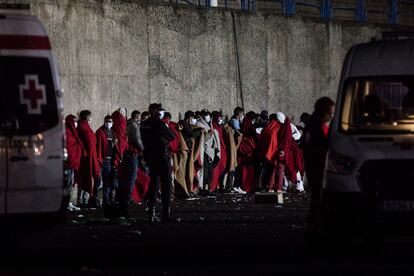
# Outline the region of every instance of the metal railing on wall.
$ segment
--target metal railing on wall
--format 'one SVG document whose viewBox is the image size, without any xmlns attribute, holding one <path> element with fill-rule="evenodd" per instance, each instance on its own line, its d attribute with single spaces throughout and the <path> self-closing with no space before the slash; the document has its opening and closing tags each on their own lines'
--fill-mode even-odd
<svg viewBox="0 0 414 276">
<path fill-rule="evenodd" d="M 171 0 L 168 2 L 174 2 L 177 4 L 186 4 L 202 6 L 211 7 L 237 8 L 242 10 L 251 11 L 256 11 L 256 0 L 175 0 L 171 1 Z"/>
<path fill-rule="evenodd" d="M 334 19 L 343 19 L 336 13 L 343 12 L 349 12 L 353 14 L 353 19 L 359 22 L 369 22 L 371 16 L 383 16 L 389 24 L 399 24 L 401 18 L 411 18 L 414 22 L 414 0 L 378 0 L 374 2 L 381 8 L 375 8 L 374 4 L 367 5 L 368 0 L 341 1 L 331 0 L 245 0 L 168 0 L 168 2 L 179 4 L 185 4 L 212 7 L 220 7 L 238 9 L 246 11 L 256 11 L 258 4 L 273 4 L 278 5 L 283 14 L 289 16 L 297 14 L 299 8 L 306 8 L 315 10 L 319 15 L 322 20 L 327 21 Z"/>
</svg>

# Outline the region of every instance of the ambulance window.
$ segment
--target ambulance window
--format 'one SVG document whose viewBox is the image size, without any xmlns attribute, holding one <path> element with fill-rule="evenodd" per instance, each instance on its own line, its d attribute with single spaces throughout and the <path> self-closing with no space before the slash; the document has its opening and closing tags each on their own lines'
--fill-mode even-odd
<svg viewBox="0 0 414 276">
<path fill-rule="evenodd" d="M 1 70 L 0 79 L 1 107 L 4 107 L 0 114 L 7 120 L 16 122 L 17 126 L 14 134 L 19 135 L 32 135 L 52 128 L 58 124 L 59 116 L 56 97 L 55 90 L 50 62 L 47 58 L 6 56 L 0 57 L 0 66 Z"/>
</svg>

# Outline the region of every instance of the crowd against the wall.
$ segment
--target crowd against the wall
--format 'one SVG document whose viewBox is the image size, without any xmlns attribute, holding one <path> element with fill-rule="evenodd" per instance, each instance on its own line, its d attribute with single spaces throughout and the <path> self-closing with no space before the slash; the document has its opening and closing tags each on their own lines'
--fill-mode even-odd
<svg viewBox="0 0 414 276">
<path fill-rule="evenodd" d="M 133 202 L 146 202 L 148 206 L 148 220 L 157 221 L 155 209 L 157 199 L 161 199 L 163 220 L 170 220 L 170 199 L 205 197 L 220 193 L 236 193 L 241 194 L 259 192 L 275 193 L 278 204 L 283 204 L 283 194 L 289 191 L 303 193 L 304 189 L 305 166 L 303 157 L 304 129 L 313 117 L 309 114 L 303 113 L 297 126 L 281 112 L 270 114 L 265 110 L 258 114 L 252 111 L 245 113 L 242 107 L 236 107 L 231 118 L 226 123 L 222 114 L 218 111 L 210 112 L 204 109 L 196 112 L 187 111 L 183 119 L 177 122 L 171 121 L 171 115 L 159 104 L 151 104 L 146 112 L 133 111 L 127 119 L 127 109 L 121 108 L 101 119 L 103 124 L 95 133 L 89 125 L 94 114 L 87 110 L 80 111 L 78 117 L 69 114 L 66 118 L 66 140 L 68 156 L 66 167 L 69 177 L 68 187 L 77 187 L 77 200 L 69 204 L 69 209 L 74 210 L 84 207 L 103 207 L 105 217 L 112 218 L 128 217 L 129 205 Z M 323 124 L 322 131 L 327 132 L 326 124 Z"/>
</svg>

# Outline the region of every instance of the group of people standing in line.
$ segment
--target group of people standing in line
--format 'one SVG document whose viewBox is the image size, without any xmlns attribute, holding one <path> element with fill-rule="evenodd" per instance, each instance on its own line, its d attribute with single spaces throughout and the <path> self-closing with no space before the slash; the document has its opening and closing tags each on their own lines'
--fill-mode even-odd
<svg viewBox="0 0 414 276">
<path fill-rule="evenodd" d="M 155 222 L 159 220 L 156 214 L 156 201 L 161 196 L 162 210 L 162 221 L 172 221 L 170 205 L 172 197 L 183 198 L 206 196 L 219 192 L 247 193 L 260 192 L 276 193 L 278 204 L 283 204 L 283 194 L 291 183 L 298 192 L 304 192 L 303 178 L 306 170 L 309 187 L 320 187 L 321 175 L 314 170 L 323 170 L 324 160 L 322 156 L 326 146 L 328 125 L 333 113 L 333 101 L 324 96 L 315 105 L 315 112 L 311 115 L 304 112 L 301 117 L 301 125 L 295 125 L 281 112 L 270 114 L 265 110 L 258 114 L 252 111 L 245 113 L 242 107 L 235 107 L 233 116 L 226 122 L 222 113 L 218 111 L 210 112 L 205 109 L 196 112 L 186 111 L 183 119 L 177 122 L 171 121 L 171 114 L 163 109 L 162 104 L 151 104 L 146 112 L 133 111 L 127 120 L 127 109 L 121 108 L 104 118 L 104 123 L 95 133 L 90 126 L 92 115 L 88 110 L 81 111 L 78 116 L 70 115 L 66 116 L 66 144 L 68 156 L 66 163 L 66 171 L 68 175 L 68 187 L 78 186 L 77 207 L 71 203 L 69 208 L 74 209 L 87 206 L 98 207 L 102 204 L 104 209 L 104 216 L 108 218 L 128 218 L 130 202 L 147 201 L 148 221 Z M 102 203 L 97 195 L 102 188 Z"/>
</svg>

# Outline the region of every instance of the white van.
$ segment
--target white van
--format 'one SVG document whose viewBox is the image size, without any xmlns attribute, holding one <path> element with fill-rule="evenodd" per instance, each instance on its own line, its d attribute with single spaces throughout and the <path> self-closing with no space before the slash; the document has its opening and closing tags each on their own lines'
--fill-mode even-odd
<svg viewBox="0 0 414 276">
<path fill-rule="evenodd" d="M 67 197 L 64 187 L 64 172 L 63 165 L 65 153 L 64 142 L 63 111 L 62 98 L 57 68 L 52 54 L 50 41 L 44 27 L 38 19 L 28 14 L 27 6 L 15 5 L 0 5 L 0 12 L 0 218 L 8 220 L 15 219 L 27 221 L 28 217 L 43 218 L 51 222 L 51 217 L 57 218 L 66 211 Z"/>
<path fill-rule="evenodd" d="M 387 38 L 369 43 L 357 45 L 350 49 L 345 59 L 340 82 L 335 115 L 330 128 L 330 143 L 326 163 L 322 193 L 322 228 L 327 231 L 338 230 L 369 234 L 407 230 L 414 224 L 414 55 L 414 39 L 410 39 L 408 34 L 397 34 L 390 36 L 388 33 Z"/>
</svg>

